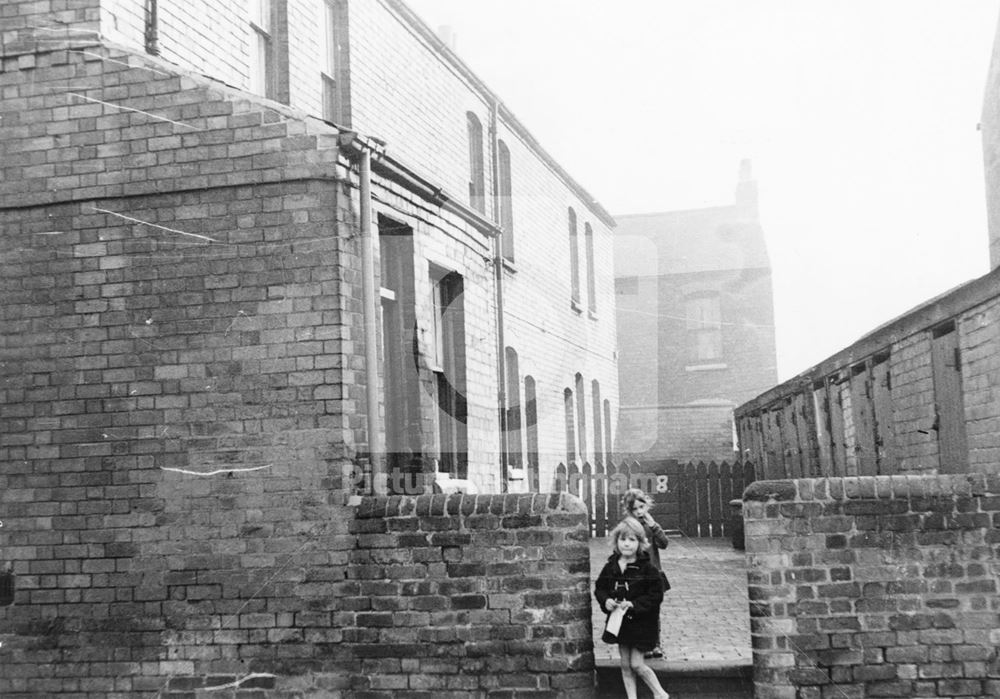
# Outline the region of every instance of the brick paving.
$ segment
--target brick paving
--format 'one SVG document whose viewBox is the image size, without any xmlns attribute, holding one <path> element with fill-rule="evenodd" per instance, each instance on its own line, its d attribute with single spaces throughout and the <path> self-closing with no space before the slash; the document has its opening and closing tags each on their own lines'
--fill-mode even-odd
<svg viewBox="0 0 1000 699">
<path fill-rule="evenodd" d="M 672 537 L 669 547 L 661 553 L 661 560 L 672 586 L 661 607 L 661 633 L 664 658 L 647 662 L 660 673 L 684 672 L 688 670 L 714 670 L 748 665 L 752 663 L 745 559 L 744 552 L 733 549 L 729 539 L 719 539 Z M 618 647 L 600 642 L 605 616 L 593 600 L 593 624 L 595 636 L 595 658 L 599 666 L 618 665 Z M 594 538 L 590 545 L 592 578 L 597 575 L 612 550 L 607 538 Z"/>
</svg>

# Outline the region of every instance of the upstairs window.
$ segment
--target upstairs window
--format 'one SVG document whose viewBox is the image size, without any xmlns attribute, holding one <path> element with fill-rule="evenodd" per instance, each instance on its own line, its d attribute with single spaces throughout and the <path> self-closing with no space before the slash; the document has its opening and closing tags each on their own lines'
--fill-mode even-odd
<svg viewBox="0 0 1000 699">
<path fill-rule="evenodd" d="M 510 151 L 501 139 L 498 143 L 498 158 L 500 209 L 500 225 L 503 232 L 502 245 L 502 250 L 504 258 L 510 261 L 514 261 L 513 218 L 512 195 L 511 164 Z"/>
<path fill-rule="evenodd" d="M 592 314 L 596 314 L 596 288 L 595 271 L 594 248 L 594 236 L 591 224 L 585 223 L 585 245 L 588 300 L 588 311 Z"/>
<path fill-rule="evenodd" d="M 574 308 L 580 309 L 580 280 L 577 220 L 576 212 L 570 206 L 568 213 L 569 250 L 570 258 L 571 284 L 571 301 Z"/>
<path fill-rule="evenodd" d="M 322 31 L 324 40 L 321 75 L 323 94 L 323 118 L 328 121 L 343 123 L 338 92 L 338 32 L 339 28 L 338 15 L 338 9 L 334 0 L 324 0 L 323 5 L 324 18 Z"/>
<path fill-rule="evenodd" d="M 469 191 L 470 207 L 485 215 L 485 185 L 483 139 L 483 130 L 480 120 L 471 112 L 467 112 L 467 123 L 469 147 L 470 169 Z"/>
<path fill-rule="evenodd" d="M 722 358 L 722 333 L 720 297 L 718 293 L 711 292 L 689 296 L 685 301 L 685 310 L 686 326 L 689 342 L 689 356 L 693 362 L 706 362 L 717 361 Z"/>
<path fill-rule="evenodd" d="M 250 45 L 249 50 L 249 91 L 268 98 L 275 99 L 277 92 L 274 50 L 275 44 L 273 32 L 274 23 L 274 6 L 272 0 L 249 0 Z"/>
</svg>

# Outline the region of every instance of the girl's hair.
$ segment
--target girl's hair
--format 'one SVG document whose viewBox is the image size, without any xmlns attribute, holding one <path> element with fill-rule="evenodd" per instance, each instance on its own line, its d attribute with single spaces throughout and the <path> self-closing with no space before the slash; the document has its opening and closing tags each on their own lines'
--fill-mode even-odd
<svg viewBox="0 0 1000 699">
<path fill-rule="evenodd" d="M 634 506 L 637 501 L 641 501 L 651 505 L 653 505 L 648 495 L 644 493 L 641 489 L 635 488 L 631 488 L 626 491 L 622 498 L 622 502 L 623 514 L 627 516 L 631 516 Z"/>
<path fill-rule="evenodd" d="M 638 540 L 638 552 L 644 552 L 648 550 L 650 546 L 641 523 L 633 517 L 626 517 L 611 531 L 612 544 L 614 553 L 620 555 L 618 547 L 618 540 L 624 534 L 631 534 Z"/>
</svg>

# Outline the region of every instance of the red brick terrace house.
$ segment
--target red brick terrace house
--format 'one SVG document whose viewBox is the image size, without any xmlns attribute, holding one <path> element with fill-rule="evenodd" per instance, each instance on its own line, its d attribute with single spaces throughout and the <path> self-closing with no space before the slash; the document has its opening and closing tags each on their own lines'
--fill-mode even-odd
<svg viewBox="0 0 1000 699">
<path fill-rule="evenodd" d="M 743 161 L 733 205 L 649 214 L 620 215 L 615 235 L 615 268 L 620 356 L 621 412 L 616 450 L 650 458 L 733 460 L 734 451 L 733 407 L 773 385 L 777 378 L 770 262 L 758 216 L 756 183 L 752 178 L 749 161 Z"/>
<path fill-rule="evenodd" d="M 0 8 L 0 464 L 0 606 L 2 648 L 35 653 L 25 665 L 0 657 L 0 692 L 139 693 L 141 677 L 227 671 L 256 656 L 293 661 L 352 639 L 342 604 L 365 593 L 340 588 L 361 566 L 348 496 L 375 491 L 417 493 L 435 471 L 469 480 L 483 493 L 549 491 L 558 461 L 599 459 L 613 442 L 618 393 L 610 215 L 549 156 L 491 90 L 399 0 L 186 0 L 183 4 L 142 0 L 7 1 Z M 59 680 L 44 666 L 87 647 L 90 680 Z"/>
</svg>

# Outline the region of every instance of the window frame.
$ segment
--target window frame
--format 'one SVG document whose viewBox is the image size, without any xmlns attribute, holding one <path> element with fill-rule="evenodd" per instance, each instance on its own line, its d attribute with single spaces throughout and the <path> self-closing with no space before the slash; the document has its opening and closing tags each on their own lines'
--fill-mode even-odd
<svg viewBox="0 0 1000 699">
<path fill-rule="evenodd" d="M 276 4 L 275 0 L 250 0 L 248 7 L 248 21 L 251 31 L 248 62 L 248 85 L 249 91 L 269 99 L 277 99 L 277 81 L 275 47 Z"/>
<path fill-rule="evenodd" d="M 685 319 L 685 327 L 688 339 L 688 352 L 690 360 L 693 364 L 704 364 L 722 361 L 724 357 L 724 347 L 722 329 L 721 293 L 714 291 L 704 291 L 687 295 L 684 299 Z"/>
<path fill-rule="evenodd" d="M 570 273 L 571 273 L 571 307 L 575 310 L 582 311 L 581 300 L 580 283 L 578 225 L 577 215 L 573 207 L 568 207 L 567 217 L 569 241 Z"/>
<path fill-rule="evenodd" d="M 513 210 L 511 158 L 510 150 L 501 138 L 498 142 L 498 166 L 500 206 L 500 224 L 502 232 L 502 251 L 504 259 L 510 262 L 515 262 Z"/>
<path fill-rule="evenodd" d="M 469 110 L 466 114 L 467 120 L 467 132 L 469 151 L 469 206 L 485 216 L 486 211 L 485 178 L 484 143 L 483 139 L 484 133 L 482 124 L 477 115 Z"/>
</svg>

